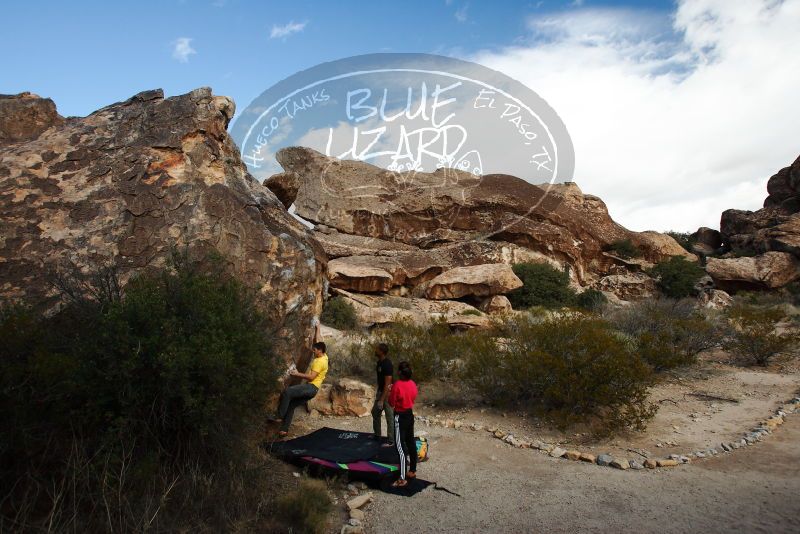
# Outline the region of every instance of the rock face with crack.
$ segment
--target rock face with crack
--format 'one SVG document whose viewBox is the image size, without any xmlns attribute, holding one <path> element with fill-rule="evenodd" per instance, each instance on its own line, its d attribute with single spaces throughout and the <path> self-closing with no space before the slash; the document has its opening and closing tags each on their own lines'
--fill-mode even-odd
<svg viewBox="0 0 800 534">
<path fill-rule="evenodd" d="M 140 271 L 165 265 L 174 249 L 187 250 L 191 260 L 204 261 L 213 250 L 220 253 L 228 270 L 248 285 L 258 289 L 259 301 L 278 327 L 278 348 L 287 359 L 296 353 L 308 338 L 311 317 L 321 311 L 325 254 L 303 226 L 291 217 L 276 196 L 249 175 L 226 128 L 234 112 L 234 102 L 205 88 L 167 99 L 161 90 L 146 91 L 81 118 L 61 119 L 51 101 L 28 94 L 0 98 L 0 210 L 3 228 L 0 243 L 0 292 L 4 298 L 30 299 L 46 310 L 56 305 L 56 297 L 44 274 L 59 265 L 68 264 L 86 273 L 99 266 L 115 263 L 123 283 Z"/>
</svg>

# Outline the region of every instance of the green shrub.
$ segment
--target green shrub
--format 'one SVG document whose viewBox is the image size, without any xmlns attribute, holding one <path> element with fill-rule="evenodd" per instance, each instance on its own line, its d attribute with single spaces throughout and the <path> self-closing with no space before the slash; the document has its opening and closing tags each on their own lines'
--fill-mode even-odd
<svg viewBox="0 0 800 534">
<path fill-rule="evenodd" d="M 650 369 L 603 320 L 595 318 L 571 317 L 566 319 L 542 321 L 518 320 L 504 328 L 505 337 L 497 341 L 495 351 L 468 352 L 463 372 L 465 381 L 494 403 L 507 406 L 522 406 L 546 418 L 562 428 L 579 421 L 589 423 L 596 433 L 602 434 L 626 428 L 642 428 L 655 412 L 655 408 L 647 402 L 647 390 L 651 380 Z"/>
<path fill-rule="evenodd" d="M 626 336 L 634 350 L 657 372 L 695 363 L 699 354 L 704 351 L 719 346 L 722 340 L 723 328 L 695 309 L 695 303 L 691 300 L 656 299 L 637 302 L 614 312 L 609 318 L 612 324 Z"/>
<path fill-rule="evenodd" d="M 665 233 L 671 237 L 688 252 L 692 252 L 692 247 L 695 243 L 696 239 L 692 237 L 692 233 L 685 232 L 669 231 Z"/>
<path fill-rule="evenodd" d="M 343 298 L 338 296 L 332 298 L 325 303 L 321 317 L 321 322 L 327 325 L 340 330 L 353 330 L 358 328 L 358 319 L 354 306 Z"/>
<path fill-rule="evenodd" d="M 662 293 L 668 297 L 677 299 L 691 296 L 695 291 L 694 287 L 697 283 L 705 274 L 704 269 L 696 263 L 689 261 L 681 256 L 672 256 L 667 260 L 661 261 L 650 270 L 649 274 L 657 279 L 657 284 Z"/>
<path fill-rule="evenodd" d="M 561 271 L 547 264 L 529 263 L 513 265 L 513 272 L 523 281 L 523 286 L 511 292 L 508 297 L 514 308 L 519 309 L 529 308 L 533 306 L 543 306 L 547 308 L 557 308 L 572 305 L 575 301 L 575 293 L 569 285 L 569 274 L 565 271 Z"/>
<path fill-rule="evenodd" d="M 343 339 L 327 342 L 329 354 L 334 354 L 335 358 L 328 372 L 328 380 L 339 378 L 351 378 L 356 377 L 371 383 L 375 378 L 375 358 L 374 351 L 377 343 L 367 335 L 351 335 Z"/>
<path fill-rule="evenodd" d="M 786 312 L 778 307 L 765 307 L 749 304 L 737 303 L 728 309 L 726 313 L 731 326 L 730 336 L 725 341 L 725 348 L 730 351 L 744 363 L 766 366 L 773 357 L 788 352 L 800 342 L 800 337 L 796 331 L 777 332 L 776 328 L 780 322 L 786 318 Z"/>
<path fill-rule="evenodd" d="M 277 505 L 279 515 L 287 521 L 292 528 L 290 531 L 305 534 L 321 534 L 328 531 L 327 519 L 333 507 L 326 485 L 322 480 L 304 479 L 298 489 L 280 498 Z"/>
<path fill-rule="evenodd" d="M 0 438 L 0 487 L 4 488 L 0 526 L 10 526 L 21 520 L 31 529 L 106 531 L 113 530 L 171 530 L 205 528 L 226 530 L 232 520 L 259 508 L 264 473 L 254 477 L 252 438 L 258 428 L 265 400 L 276 385 L 277 363 L 270 344 L 271 329 L 249 290 L 219 271 L 202 272 L 182 263 L 171 269 L 134 279 L 125 287 L 123 299 L 101 291 L 90 291 L 91 299 L 70 293 L 66 307 L 53 317 L 42 317 L 23 307 L 4 307 L 0 316 L 0 418 L 5 422 Z M 20 515 L 8 516 L 10 510 L 22 511 Z"/>
<path fill-rule="evenodd" d="M 587 289 L 578 295 L 577 296 L 576 303 L 578 307 L 590 311 L 598 311 L 606 305 L 608 301 L 607 297 L 600 291 L 595 289 Z"/>
<path fill-rule="evenodd" d="M 624 258 L 633 258 L 641 256 L 641 250 L 633 244 L 631 240 L 626 238 L 627 239 L 617 240 L 611 243 L 609 247 L 609 251 L 618 256 Z"/>
<path fill-rule="evenodd" d="M 476 352 L 492 352 L 494 348 L 493 340 L 484 331 L 472 330 L 456 333 L 452 332 L 445 321 L 441 320 L 425 325 L 418 325 L 407 322 L 394 324 L 376 331 L 374 335 L 374 343 L 384 342 L 389 346 L 390 354 L 395 364 L 405 360 L 411 364 L 415 380 L 422 382 L 437 378 L 444 379 L 451 379 L 455 360 L 462 360 L 469 354 Z M 375 345 L 365 345 L 363 349 L 371 355 Z M 367 353 L 361 358 L 368 358 Z"/>
</svg>

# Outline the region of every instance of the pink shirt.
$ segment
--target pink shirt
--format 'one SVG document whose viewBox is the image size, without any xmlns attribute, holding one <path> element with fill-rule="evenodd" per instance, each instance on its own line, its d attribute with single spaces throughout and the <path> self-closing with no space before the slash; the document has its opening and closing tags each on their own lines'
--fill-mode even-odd
<svg viewBox="0 0 800 534">
<path fill-rule="evenodd" d="M 394 381 L 388 401 L 394 410 L 400 412 L 410 410 L 413 408 L 418 391 L 417 387 L 413 380 L 401 380 Z"/>
</svg>

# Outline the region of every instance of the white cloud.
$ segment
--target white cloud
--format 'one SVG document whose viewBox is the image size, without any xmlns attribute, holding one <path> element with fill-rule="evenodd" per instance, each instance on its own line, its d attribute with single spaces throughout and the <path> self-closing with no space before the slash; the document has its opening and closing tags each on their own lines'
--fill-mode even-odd
<svg viewBox="0 0 800 534">
<path fill-rule="evenodd" d="M 800 152 L 797 130 L 800 116 L 800 39 L 796 38 L 800 17 L 800 0 L 732 2 L 725 0 L 681 0 L 672 14 L 648 10 L 581 8 L 529 19 L 529 44 L 480 53 L 471 59 L 521 80 L 547 100 L 564 120 L 575 144 L 576 162 L 575 179 L 584 191 L 604 198 L 614 219 L 633 229 L 694 230 L 700 225 L 718 227 L 721 212 L 727 208 L 758 209 L 766 195 L 766 180 L 780 168 L 790 164 Z"/>
<path fill-rule="evenodd" d="M 281 38 L 285 38 L 293 34 L 301 32 L 307 24 L 307 22 L 296 23 L 292 21 L 282 26 L 274 25 L 273 26 L 270 33 L 270 39 Z"/>
<path fill-rule="evenodd" d="M 454 15 L 457 21 L 461 23 L 466 22 L 468 18 L 467 13 L 468 8 L 470 4 L 465 4 L 456 10 Z"/>
<path fill-rule="evenodd" d="M 173 48 L 172 57 L 177 60 L 183 63 L 187 63 L 189 59 L 189 56 L 197 53 L 195 49 L 191 45 L 192 39 L 187 37 L 180 37 L 173 42 Z"/>
</svg>

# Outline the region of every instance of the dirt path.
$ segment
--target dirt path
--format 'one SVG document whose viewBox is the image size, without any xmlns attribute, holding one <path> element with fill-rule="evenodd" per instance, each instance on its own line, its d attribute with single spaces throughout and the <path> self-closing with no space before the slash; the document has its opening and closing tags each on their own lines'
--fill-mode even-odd
<svg viewBox="0 0 800 534">
<path fill-rule="evenodd" d="M 432 489 L 408 500 L 375 491 L 375 500 L 367 509 L 366 532 L 487 532 L 520 533 L 628 532 L 633 533 L 800 532 L 800 414 L 789 415 L 786 423 L 760 443 L 726 454 L 673 468 L 637 471 L 622 471 L 585 463 L 551 458 L 537 451 L 511 447 L 486 432 L 417 423 L 417 432 L 425 431 L 431 444 L 431 460 L 419 466 L 419 477 L 436 482 L 464 496 L 460 498 Z M 525 440 L 537 439 L 597 454 L 606 452 L 618 457 L 638 458 L 628 449 L 635 448 L 660 458 L 720 446 L 720 442 L 737 440 L 799 391 L 800 369 L 795 361 L 769 369 L 744 369 L 729 365 L 712 354 L 695 366 L 664 381 L 651 390 L 651 400 L 660 404 L 659 412 L 643 433 L 627 433 L 596 442 L 583 434 L 561 433 L 521 413 L 502 413 L 460 397 L 450 384 L 427 384 L 422 389 L 416 414 L 499 428 Z M 315 418 L 301 415 L 295 432 L 299 434 L 327 425 L 371 433 L 371 418 Z M 694 395 L 699 392 L 710 394 L 711 398 Z"/>
<path fill-rule="evenodd" d="M 622 471 L 576 462 L 553 459 L 543 455 L 506 446 L 483 432 L 471 433 L 435 427 L 428 430 L 434 456 L 418 470 L 422 478 L 435 481 L 460 494 L 462 499 L 433 489 L 411 499 L 377 493 L 367 515 L 367 532 L 565 532 L 676 532 L 762 532 L 767 533 L 800 532 L 800 415 L 795 415 L 779 430 L 762 443 L 731 454 L 676 468 L 651 471 Z"/>
</svg>

